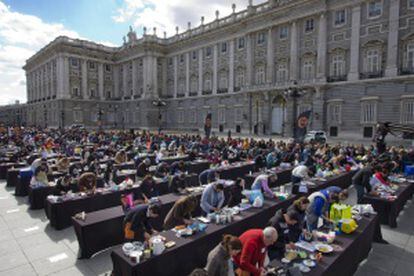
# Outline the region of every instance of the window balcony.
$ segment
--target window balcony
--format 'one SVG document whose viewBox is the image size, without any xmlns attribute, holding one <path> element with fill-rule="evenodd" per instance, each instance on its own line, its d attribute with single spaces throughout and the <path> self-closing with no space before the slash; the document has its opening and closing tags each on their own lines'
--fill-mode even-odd
<svg viewBox="0 0 414 276">
<path fill-rule="evenodd" d="M 165 95 L 163 98 L 169 99 L 174 98 L 174 95 Z"/>
<path fill-rule="evenodd" d="M 191 97 L 197 96 L 198 94 L 198 92 L 190 92 L 189 95 Z"/>
<path fill-rule="evenodd" d="M 133 97 L 134 99 L 138 99 L 142 96 L 140 95 L 134 95 Z"/>
<path fill-rule="evenodd" d="M 239 92 L 241 89 L 241 87 L 234 87 L 234 92 Z"/>
<path fill-rule="evenodd" d="M 228 88 L 219 88 L 217 91 L 218 94 L 223 94 L 228 92 Z"/>
<path fill-rule="evenodd" d="M 379 78 L 383 77 L 384 73 L 383 71 L 378 71 L 376 72 L 372 72 L 360 73 L 360 79 L 370 79 Z"/>
<path fill-rule="evenodd" d="M 414 74 L 414 67 L 404 67 L 406 68 L 401 68 L 400 71 L 400 75 L 409 75 Z"/>
<path fill-rule="evenodd" d="M 202 93 L 202 95 L 211 95 L 212 94 L 212 90 L 203 90 Z"/>
<path fill-rule="evenodd" d="M 177 98 L 184 98 L 185 96 L 185 94 L 177 94 Z"/>
<path fill-rule="evenodd" d="M 347 75 L 340 75 L 338 76 L 330 76 L 327 78 L 327 82 L 331 82 L 329 83 L 336 82 L 347 81 Z"/>
<path fill-rule="evenodd" d="M 130 100 L 131 98 L 131 96 L 124 96 L 124 100 Z"/>
</svg>

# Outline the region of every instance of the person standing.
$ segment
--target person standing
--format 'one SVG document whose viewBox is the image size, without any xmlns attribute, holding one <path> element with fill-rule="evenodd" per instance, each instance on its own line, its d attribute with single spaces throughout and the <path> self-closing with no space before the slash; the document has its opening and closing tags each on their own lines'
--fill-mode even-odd
<svg viewBox="0 0 414 276">
<path fill-rule="evenodd" d="M 362 169 L 359 170 L 352 178 L 352 183 L 354 186 L 357 192 L 357 203 L 360 204 L 362 203 L 362 200 L 365 193 L 370 193 L 372 189 L 370 183 L 370 179 L 374 172 L 371 165 L 368 165 Z"/>
</svg>

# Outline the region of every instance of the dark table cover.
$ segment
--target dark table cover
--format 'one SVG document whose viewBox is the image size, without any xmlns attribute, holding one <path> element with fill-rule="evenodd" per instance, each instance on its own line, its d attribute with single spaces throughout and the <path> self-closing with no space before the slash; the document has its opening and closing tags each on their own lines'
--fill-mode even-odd
<svg viewBox="0 0 414 276">
<path fill-rule="evenodd" d="M 65 228 L 71 226 L 71 217 L 77 213 L 84 211 L 86 213 L 95 211 L 120 205 L 120 198 L 121 194 L 131 192 L 140 188 L 138 187 L 132 189 L 128 189 L 121 191 L 110 192 L 105 194 L 97 194 L 92 196 L 88 196 L 83 198 L 61 202 L 52 202 L 46 199 L 45 202 L 45 206 L 44 206 L 46 215 L 50 221 L 51 226 L 56 230 L 60 230 Z M 159 185 L 167 185 L 167 183 L 163 183 Z"/>
<path fill-rule="evenodd" d="M 396 192 L 397 198 L 392 201 L 382 198 L 370 195 L 365 195 L 363 198 L 362 203 L 367 204 L 371 204 L 376 212 L 379 214 L 379 219 L 381 224 L 388 225 L 393 228 L 397 227 L 397 218 L 400 212 L 404 207 L 405 203 L 412 197 L 414 190 L 414 184 L 406 182 L 406 183 L 399 184 L 399 188 Z"/>
<path fill-rule="evenodd" d="M 321 262 L 317 263 L 316 267 L 310 269 L 311 271 L 303 275 L 316 276 L 348 276 L 353 275 L 358 268 L 360 262 L 367 258 L 372 246 L 372 243 L 374 238 L 375 230 L 378 226 L 378 215 L 372 215 L 369 217 L 363 217 L 358 223 L 358 229 L 354 232 L 350 234 L 342 234 L 337 236 L 334 243 L 342 247 L 343 251 L 324 254 Z M 284 265 L 278 260 L 273 260 L 270 264 L 271 266 L 278 267 L 284 266 L 285 267 L 292 266 L 292 264 Z"/>
<path fill-rule="evenodd" d="M 277 187 L 290 182 L 291 180 L 291 173 L 292 169 L 286 169 L 274 168 L 272 172 L 277 174 L 277 178 L 276 185 L 273 187 Z M 266 172 L 255 172 L 250 175 L 251 174 L 247 174 L 244 176 L 246 187 L 246 189 L 250 189 L 253 183 L 256 178 L 257 177 Z"/>
<path fill-rule="evenodd" d="M 16 163 L 10 162 L 12 163 L 6 162 L 8 163 L 1 163 L 0 166 L 0 179 L 4 179 L 5 180 L 7 176 L 7 171 L 11 168 L 21 168 L 28 165 L 25 163 Z"/>
<path fill-rule="evenodd" d="M 242 162 L 244 163 L 228 166 L 230 167 L 221 167 L 217 169 L 221 179 L 228 179 L 235 180 L 239 177 L 243 178 L 244 176 L 250 172 L 255 172 L 255 163 L 253 162 Z"/>
<path fill-rule="evenodd" d="M 161 255 L 152 257 L 146 260 L 142 260 L 139 264 L 132 263 L 129 258 L 124 255 L 122 251 L 122 246 L 116 246 L 111 255 L 113 266 L 113 274 L 117 276 L 124 275 L 150 275 L 154 276 L 163 275 L 188 275 L 193 269 L 204 266 L 208 253 L 221 241 L 223 234 L 230 233 L 234 235 L 239 235 L 248 229 L 256 227 L 261 228 L 265 226 L 269 218 L 280 208 L 285 208 L 291 204 L 296 197 L 292 197 L 284 201 L 275 201 L 265 200 L 263 208 L 258 209 L 252 208 L 242 212 L 243 219 L 239 221 L 235 221 L 229 224 L 223 225 L 209 224 L 205 232 L 196 234 L 187 238 L 180 238 L 176 237 L 175 232 L 170 230 L 161 233 L 162 236 L 166 237 L 168 241 L 175 241 L 177 245 L 164 251 Z"/>
<path fill-rule="evenodd" d="M 188 173 L 193 173 L 198 175 L 205 170 L 209 168 L 210 164 L 210 162 L 206 160 L 200 160 L 198 161 L 192 161 L 187 162 L 186 166 L 188 171 Z"/>
<path fill-rule="evenodd" d="M 20 168 L 11 168 L 7 170 L 6 177 L 6 186 L 9 187 L 15 187 L 17 182 L 18 182 L 18 178 L 20 170 Z"/>
<path fill-rule="evenodd" d="M 15 184 L 15 196 L 25 196 L 29 195 L 29 188 L 31 179 L 30 178 L 26 178 L 22 179 L 23 178 L 18 177 L 18 181 Z M 54 171 L 52 173 L 47 175 L 49 181 L 53 181 L 60 177 L 64 176 L 67 173 L 62 172 Z"/>
</svg>

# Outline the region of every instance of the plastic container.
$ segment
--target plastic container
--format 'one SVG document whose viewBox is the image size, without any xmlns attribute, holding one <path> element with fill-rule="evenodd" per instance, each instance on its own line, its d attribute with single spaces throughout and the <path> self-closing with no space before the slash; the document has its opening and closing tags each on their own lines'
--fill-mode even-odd
<svg viewBox="0 0 414 276">
<path fill-rule="evenodd" d="M 405 168 L 404 172 L 406 176 L 409 176 L 414 175 L 414 165 L 406 165 Z"/>
</svg>

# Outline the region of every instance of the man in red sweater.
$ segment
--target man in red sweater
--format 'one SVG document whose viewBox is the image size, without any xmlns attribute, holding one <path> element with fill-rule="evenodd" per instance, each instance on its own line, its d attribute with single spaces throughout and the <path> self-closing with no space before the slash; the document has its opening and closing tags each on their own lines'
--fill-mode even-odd
<svg viewBox="0 0 414 276">
<path fill-rule="evenodd" d="M 254 276 L 261 276 L 265 275 L 264 263 L 265 257 L 267 253 L 267 247 L 273 244 L 277 241 L 278 237 L 278 233 L 274 227 L 268 227 L 263 230 L 261 229 L 252 229 L 245 232 L 239 237 L 243 245 L 243 249 L 234 259 L 235 263 L 242 272 L 241 275 L 245 275 L 246 272 Z"/>
</svg>

